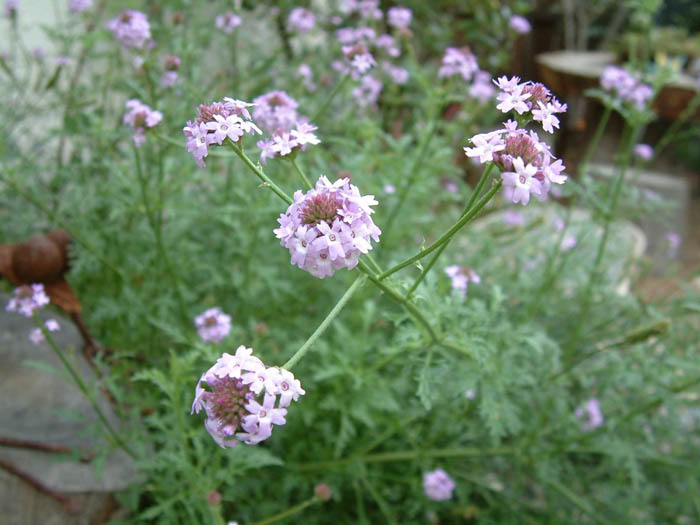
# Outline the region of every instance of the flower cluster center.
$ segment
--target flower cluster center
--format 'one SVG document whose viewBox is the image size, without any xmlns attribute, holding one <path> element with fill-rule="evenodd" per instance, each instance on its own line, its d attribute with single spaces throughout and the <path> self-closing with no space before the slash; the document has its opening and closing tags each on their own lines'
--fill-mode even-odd
<svg viewBox="0 0 700 525">
<path fill-rule="evenodd" d="M 303 224 L 314 225 L 324 221 L 330 226 L 337 216 L 340 205 L 334 194 L 322 194 L 314 197 L 307 202 L 301 214 Z"/>
<path fill-rule="evenodd" d="M 221 427 L 228 427 L 229 434 L 233 434 L 240 424 L 244 416 L 249 415 L 245 406 L 254 396 L 247 385 L 244 385 L 240 378 L 235 378 L 225 377 L 223 378 L 218 378 L 214 381 L 207 383 L 211 391 L 209 391 L 203 394 L 203 399 L 210 405 L 212 414 L 220 423 Z"/>
</svg>

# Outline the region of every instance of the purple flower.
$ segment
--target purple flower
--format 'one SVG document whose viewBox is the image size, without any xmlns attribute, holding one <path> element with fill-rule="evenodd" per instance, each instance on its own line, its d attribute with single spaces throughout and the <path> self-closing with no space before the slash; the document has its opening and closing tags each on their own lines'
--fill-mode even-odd
<svg viewBox="0 0 700 525">
<path fill-rule="evenodd" d="M 654 90 L 647 84 L 641 82 L 637 76 L 622 68 L 615 66 L 608 66 L 604 70 L 600 78 L 600 83 L 602 88 L 613 96 L 617 97 L 623 102 L 632 106 L 638 110 L 643 110 L 650 100 Z"/>
<path fill-rule="evenodd" d="M 274 230 L 275 235 L 280 239 L 281 245 L 289 250 L 291 257 L 291 263 L 319 278 L 330 276 L 338 269 L 343 268 L 353 269 L 358 263 L 359 255 L 368 253 L 372 248 L 370 240 L 379 241 L 380 231 L 370 217 L 373 212 L 372 207 L 378 203 L 372 195 L 362 196 L 357 187 L 351 184 L 348 179 L 340 179 L 332 184 L 325 176 L 321 176 L 317 182 L 315 188 L 304 193 L 297 191 L 294 195 L 294 201 L 278 219 L 280 227 Z"/>
<path fill-rule="evenodd" d="M 165 71 L 161 77 L 160 85 L 164 88 L 168 88 L 173 86 L 177 82 L 179 75 L 177 71 Z"/>
<path fill-rule="evenodd" d="M 470 96 L 484 103 L 490 100 L 494 95 L 495 89 L 491 81 L 491 76 L 488 72 L 479 70 L 475 73 L 473 82 L 468 91 Z"/>
<path fill-rule="evenodd" d="M 653 147 L 648 144 L 644 143 L 639 143 L 634 146 L 633 152 L 636 157 L 646 162 L 650 161 L 654 157 L 654 152 Z"/>
<path fill-rule="evenodd" d="M 383 188 L 383 192 L 387 194 L 392 194 L 396 193 L 396 188 L 394 185 L 390 184 L 385 184 Z"/>
<path fill-rule="evenodd" d="M 532 28 L 530 22 L 525 18 L 519 15 L 512 15 L 509 21 L 509 27 L 515 32 L 519 34 L 526 34 L 530 32 Z"/>
<path fill-rule="evenodd" d="M 354 45 L 347 45 L 342 47 L 343 54 L 349 63 L 352 72 L 356 75 L 363 75 L 373 67 L 376 66 L 376 62 L 374 58 L 363 44 L 356 44 Z"/>
<path fill-rule="evenodd" d="M 475 399 L 476 395 L 476 391 L 475 390 L 470 388 L 471 389 L 466 390 L 465 393 L 465 397 L 470 400 L 471 400 Z"/>
<path fill-rule="evenodd" d="M 45 58 L 46 54 L 45 50 L 41 47 L 36 47 L 31 50 L 31 52 L 32 56 L 38 60 L 42 60 Z"/>
<path fill-rule="evenodd" d="M 584 431 L 591 431 L 603 425 L 604 419 L 600 407 L 599 401 L 595 398 L 588 399 L 583 407 L 578 408 L 575 413 L 577 418 L 581 421 L 582 427 Z"/>
<path fill-rule="evenodd" d="M 45 340 L 45 336 L 40 328 L 34 328 L 30 333 L 28 338 L 33 344 L 37 345 Z M 58 322 L 53 319 L 48 319 L 44 324 L 47 331 L 54 332 L 60 330 L 60 326 Z"/>
<path fill-rule="evenodd" d="M 231 327 L 231 318 L 220 310 L 218 307 L 214 307 L 195 317 L 194 322 L 200 337 L 204 342 L 210 342 L 219 343 L 230 333 Z"/>
<path fill-rule="evenodd" d="M 288 131 L 279 129 L 267 139 L 258 141 L 257 145 L 261 151 L 260 161 L 264 166 L 268 158 L 280 157 L 288 155 L 299 150 L 304 151 L 308 145 L 315 145 L 320 143 L 320 139 L 313 132 L 318 128 L 310 123 L 301 121 L 296 123 L 294 128 Z"/>
<path fill-rule="evenodd" d="M 455 487 L 455 483 L 443 469 L 437 469 L 424 474 L 423 485 L 424 491 L 427 497 L 436 501 L 444 501 L 452 498 L 452 493 Z"/>
<path fill-rule="evenodd" d="M 301 63 L 297 70 L 297 74 L 304 80 L 304 86 L 308 91 L 312 92 L 316 90 L 317 88 L 316 84 L 313 81 L 313 72 L 310 66 L 305 63 Z"/>
<path fill-rule="evenodd" d="M 393 26 L 399 29 L 406 29 L 410 25 L 412 17 L 412 13 L 411 9 L 403 7 L 397 6 L 388 9 L 387 14 L 387 23 L 391 26 Z"/>
<path fill-rule="evenodd" d="M 287 27 L 290 32 L 295 32 L 302 33 L 310 31 L 315 26 L 315 16 L 310 10 L 303 8 L 295 8 L 290 11 L 287 23 Z"/>
<path fill-rule="evenodd" d="M 453 291 L 454 292 L 461 295 L 466 295 L 469 281 L 478 285 L 481 281 L 481 277 L 471 268 L 457 265 L 446 266 L 444 271 L 450 278 Z"/>
<path fill-rule="evenodd" d="M 29 285 L 22 285 L 15 289 L 14 293 L 14 297 L 11 298 L 6 307 L 6 311 L 11 312 L 16 312 L 27 317 L 32 317 L 34 311 L 40 309 L 51 301 L 45 293 L 43 284 L 31 284 Z"/>
<path fill-rule="evenodd" d="M 183 130 L 186 140 L 186 146 L 188 151 L 193 157 L 196 163 L 201 167 L 206 166 L 203 160 L 208 154 L 208 148 L 212 145 L 221 145 L 226 138 L 235 142 L 241 139 L 244 134 L 262 134 L 262 132 L 252 120 L 248 109 L 252 104 L 225 96 L 224 102 L 215 102 L 209 105 L 200 104 L 198 117 L 193 121 L 188 121 Z"/>
<path fill-rule="evenodd" d="M 299 118 L 297 112 L 298 102 L 291 97 L 284 91 L 273 91 L 257 97 L 253 101 L 253 118 L 258 125 L 264 130 L 271 133 L 275 132 L 279 129 L 288 130 L 295 125 Z"/>
<path fill-rule="evenodd" d="M 62 67 L 70 63 L 71 59 L 68 57 L 60 55 L 56 57 L 55 62 L 57 67 Z"/>
<path fill-rule="evenodd" d="M 437 75 L 441 78 L 448 78 L 454 76 L 459 75 L 468 83 L 479 69 L 476 58 L 468 47 L 458 48 L 451 47 L 446 49 L 445 54 L 442 59 L 442 64 Z"/>
<path fill-rule="evenodd" d="M 119 16 L 111 20 L 107 24 L 107 28 L 112 31 L 119 42 L 125 47 L 131 47 L 139 49 L 143 48 L 148 40 L 151 38 L 150 27 L 149 23 L 145 14 L 139 11 L 133 10 L 126 10 Z"/>
<path fill-rule="evenodd" d="M 559 128 L 559 121 L 555 114 L 567 111 L 567 104 L 561 104 L 543 84 L 531 82 L 520 83 L 520 78 L 516 76 L 509 79 L 504 76 L 494 81 L 501 91 L 496 98 L 501 102 L 496 108 L 505 113 L 513 110 L 521 115 L 530 111 L 533 120 L 541 122 L 545 131 L 552 133 L 554 127 Z"/>
<path fill-rule="evenodd" d="M 71 13 L 78 14 L 83 12 L 91 7 L 93 3 L 92 0 L 69 0 L 69 10 Z"/>
<path fill-rule="evenodd" d="M 376 103 L 383 88 L 383 83 L 371 75 L 365 75 L 361 80 L 359 85 L 352 89 L 352 94 L 358 104 L 363 107 L 374 106 Z"/>
<path fill-rule="evenodd" d="M 383 62 L 382 68 L 389 76 L 394 83 L 399 85 L 403 85 L 407 82 L 409 77 L 409 73 L 406 69 L 399 67 L 395 66 L 388 62 Z"/>
<path fill-rule="evenodd" d="M 675 258 L 677 255 L 680 248 L 682 242 L 682 238 L 678 233 L 674 232 L 667 232 L 664 236 L 668 244 L 667 254 L 669 258 Z"/>
<path fill-rule="evenodd" d="M 217 28 L 228 34 L 232 34 L 235 28 L 241 25 L 242 21 L 240 17 L 232 12 L 229 11 L 224 14 L 217 16 L 215 20 L 215 24 Z"/>
<path fill-rule="evenodd" d="M 506 196 L 506 198 L 514 203 L 520 202 L 525 206 L 529 201 L 531 191 L 536 191 L 538 187 L 538 182 L 535 178 L 537 171 L 537 167 L 531 164 L 526 165 L 521 157 L 516 157 L 513 161 L 513 167 L 514 171 L 502 173 L 503 184 Z M 537 186 L 533 189 L 533 185 Z"/>
<path fill-rule="evenodd" d="M 562 251 L 568 251 L 574 248 L 577 244 L 577 237 L 572 234 L 568 234 L 562 239 L 561 246 Z"/>
<path fill-rule="evenodd" d="M 509 208 L 504 211 L 503 215 L 503 219 L 506 224 L 513 226 L 521 226 L 525 224 L 525 218 L 522 212 L 513 210 Z"/>
<path fill-rule="evenodd" d="M 156 126 L 162 119 L 162 113 L 158 111 L 153 110 L 149 107 L 136 99 L 132 99 L 126 102 L 127 113 L 123 116 L 123 123 L 133 129 L 134 133 L 132 137 L 136 147 L 140 147 L 145 139 L 145 130 Z"/>
<path fill-rule="evenodd" d="M 266 367 L 260 359 L 252 355 L 253 350 L 239 345 L 234 356 L 225 352 L 210 369 L 202 375 L 196 387 L 191 413 L 198 413 L 202 408 L 206 411 L 205 427 L 212 437 L 222 448 L 235 446 L 238 440 L 250 445 L 256 444 L 270 437 L 274 425 L 282 425 L 286 423 L 287 407 L 305 393 L 299 381 L 287 370 L 274 367 Z"/>
</svg>

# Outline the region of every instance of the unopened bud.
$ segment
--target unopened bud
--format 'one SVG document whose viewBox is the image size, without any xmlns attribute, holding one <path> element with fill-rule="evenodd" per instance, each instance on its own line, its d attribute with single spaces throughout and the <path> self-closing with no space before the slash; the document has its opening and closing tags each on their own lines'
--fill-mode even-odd
<svg viewBox="0 0 700 525">
<path fill-rule="evenodd" d="M 211 491 L 207 496 L 207 501 L 209 505 L 214 506 L 219 505 L 221 501 L 221 496 L 219 492 L 215 491 Z"/>
<path fill-rule="evenodd" d="M 332 493 L 331 488 L 326 484 L 317 484 L 314 489 L 316 496 L 322 501 L 327 501 L 331 499 Z"/>
</svg>

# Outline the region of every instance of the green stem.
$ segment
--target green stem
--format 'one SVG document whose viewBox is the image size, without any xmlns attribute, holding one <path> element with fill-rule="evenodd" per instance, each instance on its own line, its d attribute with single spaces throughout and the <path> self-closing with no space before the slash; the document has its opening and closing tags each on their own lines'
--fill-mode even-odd
<svg viewBox="0 0 700 525">
<path fill-rule="evenodd" d="M 398 194 L 398 200 L 391 211 L 385 226 L 383 235 L 387 238 L 392 228 L 394 222 L 398 216 L 401 209 L 416 178 L 428 147 L 434 136 L 435 123 L 431 122 L 426 128 L 422 137 L 421 142 L 418 147 L 418 152 L 409 172 L 403 178 L 403 183 Z"/>
<path fill-rule="evenodd" d="M 306 341 L 282 367 L 289 370 L 302 358 L 318 338 L 321 336 L 357 290 L 365 283 L 366 279 L 365 275 L 360 275 L 345 292 L 341 298 L 321 323 Z"/>
<path fill-rule="evenodd" d="M 566 349 L 564 358 L 568 360 L 571 351 L 580 336 L 582 328 L 590 310 L 593 294 L 593 289 L 599 280 L 601 267 L 610 232 L 610 226 L 617 207 L 626 174 L 631 158 L 633 147 L 635 143 L 639 128 L 638 126 L 632 127 L 628 125 L 626 131 L 623 135 L 623 142 L 624 146 L 620 164 L 620 171 L 612 189 L 604 220 L 603 233 L 598 244 L 596 255 L 589 277 L 588 283 L 582 303 L 582 309 L 569 344 Z"/>
<path fill-rule="evenodd" d="M 245 154 L 241 146 L 238 144 L 229 140 L 229 143 L 234 151 L 253 172 L 255 175 L 263 181 L 263 185 L 270 188 L 274 193 L 288 204 L 292 204 L 293 199 L 274 183 L 262 170 L 258 165 L 254 164 L 250 158 Z"/>
<path fill-rule="evenodd" d="M 599 143 L 606 128 L 612 112 L 612 107 L 609 105 L 605 105 L 604 112 L 599 122 L 593 137 L 587 148 L 580 165 L 579 173 L 579 177 L 583 177 L 587 172 L 591 158 Z"/>
<path fill-rule="evenodd" d="M 392 287 L 388 285 L 378 278 L 364 262 L 360 259 L 358 266 L 369 278 L 375 285 L 397 302 L 401 304 L 414 319 L 416 321 L 423 326 L 428 334 L 431 341 L 435 342 L 439 341 L 439 337 L 430 323 L 415 305 L 399 293 Z"/>
<path fill-rule="evenodd" d="M 503 182 L 500 179 L 489 191 L 469 212 L 465 214 L 446 232 L 432 244 L 417 254 L 396 265 L 378 276 L 379 280 L 383 280 L 390 275 L 410 265 L 428 255 L 450 240 L 459 230 L 474 218 L 493 197 L 500 188 Z"/>
<path fill-rule="evenodd" d="M 345 76 L 340 80 L 329 94 L 311 120 L 311 122 L 317 122 L 324 114 L 337 94 L 339 93 L 348 81 L 351 78 L 349 74 L 345 74 Z"/>
<path fill-rule="evenodd" d="M 49 345 L 60 360 L 76 386 L 81 391 L 92 407 L 102 424 L 108 432 L 114 444 L 122 449 L 135 460 L 138 456 L 122 440 L 116 431 L 106 417 L 99 405 L 83 380 L 56 344 L 51 334 L 41 322 L 35 312 L 33 315 L 33 319 L 36 325 L 42 332 Z"/>
<path fill-rule="evenodd" d="M 294 515 L 298 513 L 304 509 L 316 503 L 321 501 L 317 495 L 303 502 L 287 509 L 279 513 L 264 519 L 260 521 L 254 522 L 253 525 L 265 525 L 277 522 L 284 519 Z"/>
<path fill-rule="evenodd" d="M 406 294 L 406 296 L 410 298 L 411 296 L 430 271 L 449 244 L 449 240 L 441 246 L 420 274 Z M 478 197 L 481 193 L 495 164 L 490 163 L 489 164 L 482 174 L 481 178 L 474 190 L 462 213 L 462 216 L 469 212 Z"/>
<path fill-rule="evenodd" d="M 296 156 L 293 156 L 291 160 L 293 166 L 303 181 L 309 189 L 313 189 L 313 186 L 299 165 L 297 161 Z"/>
<path fill-rule="evenodd" d="M 330 467 L 346 465 L 356 462 L 369 463 L 377 463 L 412 460 L 420 458 L 452 458 L 457 457 L 511 455 L 518 455 L 518 450 L 505 447 L 499 447 L 488 449 L 484 449 L 469 447 L 464 447 L 460 448 L 448 448 L 421 450 L 398 451 L 365 455 L 361 455 L 335 460 L 307 463 L 296 466 L 300 470 L 309 470 L 324 469 Z"/>
</svg>

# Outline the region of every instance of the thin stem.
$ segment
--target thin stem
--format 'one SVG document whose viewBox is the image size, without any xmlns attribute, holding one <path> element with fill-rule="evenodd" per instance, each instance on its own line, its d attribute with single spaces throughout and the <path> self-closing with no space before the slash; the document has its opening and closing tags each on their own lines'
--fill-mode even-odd
<svg viewBox="0 0 700 525">
<path fill-rule="evenodd" d="M 593 137 L 587 148 L 580 165 L 579 174 L 579 178 L 586 174 L 592 156 L 595 150 L 596 150 L 604 132 L 612 112 L 612 107 L 609 105 L 605 105 L 604 112 L 599 122 Z"/>
<path fill-rule="evenodd" d="M 415 255 L 396 265 L 378 276 L 381 281 L 390 275 L 410 265 L 428 255 L 450 240 L 459 230 L 474 218 L 493 197 L 500 188 L 503 182 L 500 179 L 479 202 L 467 213 L 462 216 L 453 226 L 431 245 Z"/>
<path fill-rule="evenodd" d="M 339 81 L 324 101 L 321 106 L 313 116 L 311 120 L 312 122 L 316 122 L 324 115 L 331 103 L 335 97 L 341 90 L 345 85 L 350 78 L 351 78 L 349 74 L 345 74 L 343 78 Z"/>
<path fill-rule="evenodd" d="M 293 156 L 291 160 L 292 164 L 296 171 L 302 179 L 303 181 L 309 189 L 313 189 L 313 186 L 299 165 L 297 161 L 296 156 Z"/>
<path fill-rule="evenodd" d="M 410 298 L 411 296 L 430 271 L 449 244 L 449 240 L 441 246 L 420 274 L 406 294 L 406 296 Z M 493 163 L 489 163 L 489 164 L 482 174 L 480 179 L 464 209 L 462 215 L 467 214 L 476 201 L 486 183 L 494 165 Z"/>
<path fill-rule="evenodd" d="M 435 342 L 439 341 L 439 337 L 430 323 L 415 305 L 399 293 L 392 287 L 381 281 L 369 268 L 364 261 L 360 260 L 358 266 L 369 278 L 373 283 L 393 299 L 397 302 L 401 304 L 414 319 L 416 321 L 425 328 L 431 341 Z"/>
<path fill-rule="evenodd" d="M 82 379 L 56 344 L 51 334 L 41 322 L 35 312 L 33 315 L 33 319 L 36 325 L 42 332 L 46 341 L 60 360 L 73 381 L 88 401 L 115 444 L 121 448 L 135 460 L 137 456 L 122 440 L 107 418 Z"/>
<path fill-rule="evenodd" d="M 234 151 L 253 172 L 256 176 L 262 180 L 264 185 L 270 188 L 274 193 L 288 204 L 292 204 L 293 199 L 274 183 L 262 170 L 258 165 L 254 164 L 250 158 L 245 154 L 241 146 L 229 140 L 229 143 Z"/>
<path fill-rule="evenodd" d="M 434 136 L 435 123 L 431 122 L 426 128 L 422 137 L 421 142 L 418 147 L 418 152 L 409 172 L 403 177 L 404 182 L 398 193 L 398 200 L 391 212 L 384 228 L 384 236 L 387 237 L 392 228 L 394 222 L 398 216 L 411 188 L 412 188 L 428 147 Z"/>
<path fill-rule="evenodd" d="M 326 317 L 301 347 L 295 353 L 282 367 L 289 370 L 302 358 L 315 342 L 320 337 L 358 289 L 365 283 L 367 279 L 365 275 L 359 275 L 347 290 Z"/>
<path fill-rule="evenodd" d="M 260 521 L 254 522 L 253 525 L 265 525 L 277 522 L 284 519 L 294 515 L 298 513 L 304 509 L 322 500 L 317 496 L 315 496 L 301 503 L 291 507 L 279 513 L 264 519 Z"/>
</svg>

